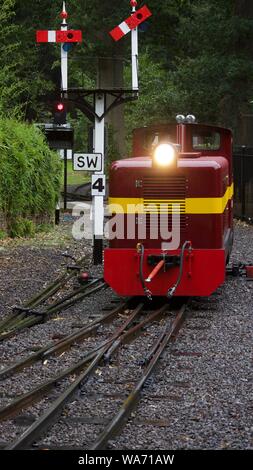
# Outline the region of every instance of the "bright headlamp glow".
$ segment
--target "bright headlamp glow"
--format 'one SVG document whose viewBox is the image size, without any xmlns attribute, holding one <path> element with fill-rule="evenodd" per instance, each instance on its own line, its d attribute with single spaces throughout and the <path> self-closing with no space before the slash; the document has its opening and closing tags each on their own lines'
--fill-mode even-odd
<svg viewBox="0 0 253 470">
<path fill-rule="evenodd" d="M 169 166 L 171 165 L 175 162 L 176 158 L 176 151 L 172 144 L 161 144 L 156 147 L 156 148 L 154 152 L 154 163 L 160 166 Z"/>
</svg>

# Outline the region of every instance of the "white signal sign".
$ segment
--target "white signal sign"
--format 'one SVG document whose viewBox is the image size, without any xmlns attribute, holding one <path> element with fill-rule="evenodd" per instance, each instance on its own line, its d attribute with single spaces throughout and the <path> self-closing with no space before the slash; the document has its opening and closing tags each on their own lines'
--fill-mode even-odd
<svg viewBox="0 0 253 470">
<path fill-rule="evenodd" d="M 103 196 L 105 195 L 106 185 L 105 175 L 92 175 L 92 179 L 91 192 L 92 196 Z"/>
<path fill-rule="evenodd" d="M 98 172 L 102 171 L 102 154 L 100 153 L 96 153 L 92 154 L 74 154 L 73 159 L 73 169 L 76 171 L 87 171 Z"/>
</svg>

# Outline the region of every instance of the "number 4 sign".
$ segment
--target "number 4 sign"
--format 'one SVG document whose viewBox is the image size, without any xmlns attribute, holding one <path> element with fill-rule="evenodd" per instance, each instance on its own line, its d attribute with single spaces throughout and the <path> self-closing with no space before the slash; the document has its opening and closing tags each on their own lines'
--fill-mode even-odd
<svg viewBox="0 0 253 470">
<path fill-rule="evenodd" d="M 91 192 L 92 196 L 104 196 L 106 187 L 105 175 L 92 175 L 92 183 Z"/>
</svg>

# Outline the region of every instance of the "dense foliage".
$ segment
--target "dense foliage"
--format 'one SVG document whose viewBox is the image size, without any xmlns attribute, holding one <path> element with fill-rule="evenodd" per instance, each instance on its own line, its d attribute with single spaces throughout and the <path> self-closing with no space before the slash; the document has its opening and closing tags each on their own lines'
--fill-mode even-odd
<svg viewBox="0 0 253 470">
<path fill-rule="evenodd" d="M 8 233 L 12 236 L 21 236 L 29 234 L 33 231 L 33 224 L 29 218 L 33 217 L 34 219 L 47 216 L 54 214 L 55 206 L 57 201 L 60 181 L 60 165 L 58 155 L 54 152 L 50 151 L 40 131 L 34 126 L 22 123 L 14 119 L 10 119 L 0 118 L 0 210 L 4 215 L 7 222 Z"/>
<path fill-rule="evenodd" d="M 174 119 L 176 113 L 195 113 L 200 121 L 207 121 L 232 127 L 239 134 L 239 126 L 242 114 L 252 114 L 253 74 L 253 2 L 249 0 L 182 0 L 146 0 L 153 13 L 148 30 L 140 36 L 140 71 L 141 93 L 139 101 L 125 107 L 128 136 L 132 127 L 142 122 L 147 123 L 159 120 Z M 59 15 L 63 1 L 39 0 L 2 0 L 0 15 L 1 24 L 0 39 L 1 71 L 0 107 L 5 113 L 17 114 L 29 120 L 47 121 L 50 117 L 50 104 L 60 83 L 60 62 L 59 46 L 51 44 L 35 45 L 35 29 L 56 29 L 60 27 Z M 70 86 L 93 86 L 96 82 L 98 57 L 123 57 L 125 61 L 125 76 L 129 79 L 130 40 L 129 36 L 114 44 L 107 32 L 129 14 L 129 0 L 92 0 L 67 0 L 67 9 L 70 13 L 68 26 L 83 29 L 84 41 L 82 45 L 74 46 L 69 55 L 70 65 Z M 77 132 L 79 149 L 85 145 L 87 120 L 73 111 L 72 116 Z M 139 2 L 140 6 L 145 2 Z"/>
<path fill-rule="evenodd" d="M 140 117 L 146 122 L 167 118 L 172 120 L 177 112 L 194 112 L 200 120 L 215 122 L 236 128 L 241 113 L 251 111 L 253 64 L 253 13 L 252 2 L 248 0 L 166 0 L 161 1 L 147 0 L 147 4 L 153 12 L 148 31 L 140 36 L 141 64 L 141 80 L 142 92 L 140 101 L 134 105 L 125 107 L 127 122 L 136 124 Z M 28 119 L 45 120 L 50 117 L 50 107 L 48 103 L 52 97 L 51 92 L 59 88 L 60 76 L 59 45 L 35 45 L 35 30 L 58 28 L 62 1 L 34 0 L 31 7 L 31 0 L 3 0 L 0 12 L 1 27 L 0 50 L 2 66 L 0 72 L 1 87 L 0 96 L 0 107 L 9 113 L 23 112 L 23 116 Z M 74 48 L 70 55 L 70 84 L 77 86 L 90 86 L 96 83 L 96 69 L 98 57 L 123 55 L 128 59 L 130 55 L 130 45 L 129 36 L 115 45 L 108 35 L 108 31 L 129 14 L 129 0 L 104 1 L 74 0 L 67 0 L 67 8 L 70 14 L 70 26 L 82 29 L 84 33 L 84 43 Z"/>
</svg>

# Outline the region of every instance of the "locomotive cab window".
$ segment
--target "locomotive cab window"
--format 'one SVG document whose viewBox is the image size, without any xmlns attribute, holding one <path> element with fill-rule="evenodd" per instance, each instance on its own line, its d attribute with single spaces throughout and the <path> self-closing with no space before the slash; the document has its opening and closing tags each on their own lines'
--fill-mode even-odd
<svg viewBox="0 0 253 470">
<path fill-rule="evenodd" d="M 148 151 L 149 153 L 153 151 L 156 146 L 162 143 L 166 143 L 171 142 L 175 143 L 177 141 L 176 134 L 175 130 L 165 130 L 159 131 L 160 130 L 156 131 L 148 132 L 145 137 L 143 144 L 144 149 Z"/>
<path fill-rule="evenodd" d="M 221 141 L 221 136 L 219 132 L 207 130 L 199 130 L 198 132 L 194 132 L 192 136 L 192 146 L 194 150 L 204 150 L 202 151 L 209 150 L 218 150 L 220 149 Z"/>
</svg>

